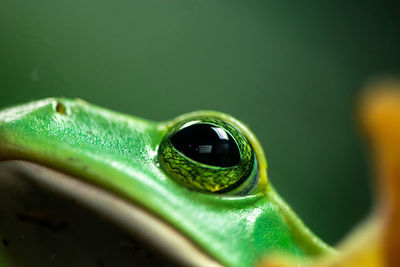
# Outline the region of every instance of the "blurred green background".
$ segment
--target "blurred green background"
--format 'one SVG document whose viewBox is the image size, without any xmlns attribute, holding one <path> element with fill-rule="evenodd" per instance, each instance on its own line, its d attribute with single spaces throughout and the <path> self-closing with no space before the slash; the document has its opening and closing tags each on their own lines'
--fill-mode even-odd
<svg viewBox="0 0 400 267">
<path fill-rule="evenodd" d="M 396 72 L 400 67 L 400 11 L 398 1 L 319 1 L 157 0 L 91 0 L 69 1 L 38 0 L 32 1 L 2 0 L 0 4 L 0 107 L 51 96 L 77 97 L 108 108 L 154 120 L 166 120 L 185 112 L 202 109 L 212 109 L 229 113 L 246 122 L 259 138 L 265 149 L 270 168 L 269 175 L 271 181 L 287 201 L 312 229 L 331 244 L 335 243 L 367 214 L 371 200 L 369 186 L 369 164 L 357 132 L 354 116 L 357 92 L 370 76 Z"/>
</svg>

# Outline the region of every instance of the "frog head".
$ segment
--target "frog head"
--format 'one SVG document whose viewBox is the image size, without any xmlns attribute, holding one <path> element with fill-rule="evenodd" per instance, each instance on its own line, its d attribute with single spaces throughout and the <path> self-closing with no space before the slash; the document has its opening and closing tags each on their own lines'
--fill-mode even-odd
<svg viewBox="0 0 400 267">
<path fill-rule="evenodd" d="M 253 133 L 240 121 L 226 114 L 213 111 L 200 111 L 186 114 L 167 122 L 157 122 L 118 113 L 78 100 L 59 98 L 50 98 L 2 110 L 0 114 L 0 159 L 5 162 L 12 161 L 20 168 L 34 174 L 28 175 L 37 182 L 65 195 L 76 199 L 95 210 L 106 215 L 118 223 L 131 234 L 140 236 L 153 246 L 183 265 L 204 266 L 252 266 L 264 255 L 282 253 L 303 259 L 313 258 L 323 254 L 335 254 L 334 250 L 324 243 L 307 228 L 276 192 L 267 177 L 267 164 L 262 148 Z"/>
</svg>

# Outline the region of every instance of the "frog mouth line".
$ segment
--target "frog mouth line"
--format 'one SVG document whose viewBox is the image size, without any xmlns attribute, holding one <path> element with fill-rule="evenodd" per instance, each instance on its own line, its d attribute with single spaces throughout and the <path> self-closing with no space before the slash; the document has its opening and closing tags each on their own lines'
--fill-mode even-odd
<svg viewBox="0 0 400 267">
<path fill-rule="evenodd" d="M 176 266 L 165 261 L 167 257 L 171 262 L 180 264 L 184 266 L 222 266 L 209 256 L 188 239 L 172 227 L 153 215 L 139 207 L 105 190 L 55 170 L 31 162 L 16 160 L 0 162 L 0 175 L 2 179 L 0 186 L 0 192 L 5 190 L 8 194 L 2 194 L 11 196 L 13 202 L 20 192 L 14 195 L 8 191 L 5 181 L 24 180 L 16 183 L 26 189 L 28 184 L 33 182 L 34 186 L 40 188 L 39 193 L 33 196 L 34 201 L 40 198 L 41 192 L 51 192 L 68 199 L 72 201 L 76 207 L 83 206 L 115 223 L 119 228 L 124 229 L 129 236 L 136 238 L 142 243 L 153 251 L 164 256 L 159 258 L 154 264 L 158 266 L 162 263 L 167 266 Z M 42 231 L 53 232 L 54 236 L 59 234 L 64 228 L 68 228 L 68 221 L 46 217 L 43 213 L 39 214 L 31 211 L 26 205 L 22 211 L 15 214 L 14 219 L 26 227 L 43 228 Z M 0 233 L 5 249 L 11 249 L 12 245 L 18 244 L 5 235 L 12 233 L 5 233 Z M 58 256 L 55 251 L 48 256 L 50 261 Z M 0 225 L 11 218 L 4 219 L 0 215 Z M 24 233 L 20 233 L 19 239 L 25 239 Z M 96 266 L 103 266 L 103 262 L 97 261 Z M 100 236 L 108 234 L 107 231 L 98 233 Z M 0 211 L 6 207 L 0 205 Z M 88 226 L 96 228 L 93 224 Z M 30 192 L 31 198 L 34 193 Z M 101 238 L 95 242 L 100 242 Z M 132 248 L 137 251 L 137 247 Z M 139 254 L 143 254 L 141 249 Z"/>
</svg>

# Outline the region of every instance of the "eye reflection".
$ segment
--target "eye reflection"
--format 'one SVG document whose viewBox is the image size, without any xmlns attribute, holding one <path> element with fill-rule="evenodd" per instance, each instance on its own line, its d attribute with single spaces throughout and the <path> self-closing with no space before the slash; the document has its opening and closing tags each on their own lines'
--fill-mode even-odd
<svg viewBox="0 0 400 267">
<path fill-rule="evenodd" d="M 222 167 L 228 167 L 237 165 L 240 161 L 240 153 L 237 145 L 233 138 L 222 128 L 210 124 L 206 124 L 194 124 L 179 130 L 176 134 L 172 136 L 171 141 L 172 145 L 180 152 L 191 159 L 204 164 Z"/>
<path fill-rule="evenodd" d="M 215 127 L 211 127 L 218 135 L 220 139 L 226 140 L 230 140 L 229 139 L 227 134 L 223 129 Z"/>
<path fill-rule="evenodd" d="M 198 149 L 197 149 L 199 153 L 204 154 L 208 154 L 212 152 L 213 145 L 212 147 L 212 145 L 202 145 L 198 146 Z"/>
</svg>

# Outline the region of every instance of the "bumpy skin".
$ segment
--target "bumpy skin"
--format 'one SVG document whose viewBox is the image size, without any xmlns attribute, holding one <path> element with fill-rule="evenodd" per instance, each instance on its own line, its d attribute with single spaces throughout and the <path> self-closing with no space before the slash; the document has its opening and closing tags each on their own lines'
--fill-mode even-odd
<svg viewBox="0 0 400 267">
<path fill-rule="evenodd" d="M 80 100 L 58 99 L 51 98 L 0 111 L 0 160 L 21 159 L 38 163 L 73 175 L 115 193 L 129 201 L 146 209 L 177 229 L 219 262 L 227 266 L 251 266 L 264 255 L 282 252 L 302 258 L 335 252 L 307 229 L 278 195 L 267 180 L 266 162 L 262 150 L 253 134 L 240 122 L 225 114 L 206 111 L 183 115 L 172 121 L 159 123 L 125 115 L 94 106 Z M 253 148 L 258 168 L 258 184 L 249 194 L 237 195 L 206 193 L 192 190 L 172 177 L 160 165 L 158 161 L 159 146 L 174 126 L 192 117 L 213 117 L 232 125 L 242 133 Z"/>
</svg>

